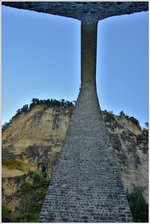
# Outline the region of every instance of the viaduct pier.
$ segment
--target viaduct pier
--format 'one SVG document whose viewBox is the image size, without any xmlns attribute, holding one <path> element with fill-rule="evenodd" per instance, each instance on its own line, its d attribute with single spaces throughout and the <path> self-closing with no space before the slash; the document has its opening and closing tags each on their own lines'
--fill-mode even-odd
<svg viewBox="0 0 150 224">
<path fill-rule="evenodd" d="M 148 2 L 117 2 L 113 1 L 111 2 L 3 2 L 4 5 L 14 7 L 20 9 L 25 9 L 62 16 L 70 17 L 81 21 L 81 87 L 75 108 L 73 112 L 62 150 L 55 166 L 52 179 L 48 189 L 41 213 L 39 222 L 133 222 L 126 194 L 121 177 L 120 170 L 115 153 L 112 148 L 102 117 L 100 106 L 98 100 L 96 88 L 96 60 L 97 38 L 97 27 L 98 21 L 106 18 L 112 16 L 135 13 L 148 10 Z"/>
</svg>

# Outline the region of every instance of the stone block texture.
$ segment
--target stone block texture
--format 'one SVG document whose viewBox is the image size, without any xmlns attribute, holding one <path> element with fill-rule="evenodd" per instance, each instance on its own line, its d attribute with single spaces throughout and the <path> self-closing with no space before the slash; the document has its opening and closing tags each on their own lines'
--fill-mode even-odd
<svg viewBox="0 0 150 224">
<path fill-rule="evenodd" d="M 132 221 L 132 216 L 129 207 L 125 191 L 121 179 L 119 167 L 115 153 L 112 148 L 104 124 L 100 110 L 97 97 L 95 91 L 95 89 L 92 85 L 87 88 L 81 89 L 76 106 L 73 112 L 65 140 L 63 149 L 57 162 L 53 173 L 53 177 L 48 190 L 41 213 L 40 222 L 128 222 Z"/>
<path fill-rule="evenodd" d="M 87 21 L 82 22 L 81 29 L 81 88 L 77 103 L 72 115 L 62 151 L 55 167 L 52 180 L 49 187 L 42 209 L 40 218 L 40 222 L 124 222 L 132 221 L 132 217 L 122 182 L 120 172 L 115 153 L 112 148 L 103 121 L 96 91 L 96 54 L 97 32 L 97 21 L 91 19 Z"/>
</svg>

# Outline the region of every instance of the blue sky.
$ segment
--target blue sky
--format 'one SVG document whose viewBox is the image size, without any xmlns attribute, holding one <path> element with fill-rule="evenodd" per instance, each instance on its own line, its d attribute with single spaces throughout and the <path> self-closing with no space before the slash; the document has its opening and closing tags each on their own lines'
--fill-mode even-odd
<svg viewBox="0 0 150 224">
<path fill-rule="evenodd" d="M 2 119 L 3 123 L 8 121 L 16 112 L 20 108 L 25 104 L 29 104 L 32 98 L 46 99 L 51 98 L 55 99 L 76 100 L 79 92 L 80 82 L 80 25 L 80 21 L 72 19 L 24 10 L 20 10 L 2 6 Z M 125 114 L 136 117 L 142 126 L 148 121 L 148 13 L 143 12 L 131 15 L 112 17 L 99 22 L 98 29 L 97 71 L 97 88 L 101 109 L 111 111 L 118 115 L 123 110 Z"/>
</svg>

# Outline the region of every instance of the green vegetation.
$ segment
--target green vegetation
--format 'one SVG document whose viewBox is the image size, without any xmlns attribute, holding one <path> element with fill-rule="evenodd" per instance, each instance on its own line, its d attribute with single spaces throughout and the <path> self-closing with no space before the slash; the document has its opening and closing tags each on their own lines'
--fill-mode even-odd
<svg viewBox="0 0 150 224">
<path fill-rule="evenodd" d="M 38 221 L 40 212 L 42 207 L 43 201 L 46 195 L 47 190 L 49 183 L 50 182 L 46 180 L 43 175 L 42 172 L 38 171 L 33 171 L 35 172 L 30 172 L 28 176 L 32 179 L 33 183 L 34 184 L 27 183 L 23 183 L 20 188 L 17 192 L 16 194 L 20 197 L 26 197 L 30 199 L 28 203 L 26 203 L 26 208 L 19 214 L 21 214 L 21 218 L 19 215 L 18 217 L 19 221 L 25 220 L 28 222 L 36 222 Z"/>
<path fill-rule="evenodd" d="M 148 205 L 145 200 L 143 196 L 142 189 L 138 187 L 136 188 L 135 188 L 133 193 L 130 195 L 128 197 L 129 202 L 131 210 L 133 216 L 134 222 L 148 222 Z"/>
<path fill-rule="evenodd" d="M 45 179 L 42 172 L 40 171 L 33 171 L 35 172 L 31 171 L 29 174 L 30 178 L 31 176 L 34 181 L 34 185 L 39 185 L 40 183 L 44 184 L 42 183 L 46 180 Z"/>
<path fill-rule="evenodd" d="M 143 142 L 144 141 L 146 141 L 147 143 L 148 139 L 148 131 L 146 134 L 145 130 L 143 133 L 138 135 L 137 138 L 137 143 L 139 144 Z"/>
<path fill-rule="evenodd" d="M 30 173 L 29 171 L 28 177 L 32 178 L 33 184 L 27 183 L 23 183 L 20 187 L 20 188 L 16 193 L 16 195 L 22 196 L 20 195 L 30 194 L 40 197 L 40 200 L 42 195 L 42 200 L 45 196 L 45 195 L 46 192 L 43 191 L 47 190 L 48 184 L 49 186 L 49 181 L 47 181 L 43 175 L 43 173 L 39 171 L 31 171 Z"/>
<path fill-rule="evenodd" d="M 5 222 L 10 222 L 11 220 L 10 219 L 10 215 L 11 211 L 5 206 L 2 206 L 2 218 L 3 216 L 2 221 Z"/>
<path fill-rule="evenodd" d="M 148 129 L 147 128 L 143 128 L 142 133 L 137 136 L 137 144 L 143 144 L 143 146 L 144 146 L 142 150 L 144 152 L 142 153 L 147 153 L 148 149 Z"/>
<path fill-rule="evenodd" d="M 11 214 L 11 210 L 10 212 L 6 207 L 3 207 L 2 219 L 4 223 L 5 222 L 9 221 L 10 222 L 38 222 L 40 213 L 44 199 L 46 195 L 47 189 L 49 185 L 49 180 L 48 182 L 41 171 L 32 171 L 25 175 L 24 174 L 24 178 L 19 182 L 23 182 L 22 183 L 18 191 L 11 196 L 12 197 L 16 199 L 21 199 L 21 202 L 19 212 L 16 208 L 16 210 L 15 214 Z M 30 178 L 30 183 L 26 181 L 26 177 Z"/>
<path fill-rule="evenodd" d="M 32 210 L 29 211 L 31 212 L 22 212 L 21 214 L 17 214 L 13 216 L 12 217 L 11 222 L 38 222 L 40 213 L 34 212 L 36 213 L 33 212 L 31 213 Z"/>
<path fill-rule="evenodd" d="M 66 101 L 63 99 L 59 101 L 58 100 L 50 99 L 44 100 L 40 100 L 36 98 L 34 98 L 33 97 L 32 102 L 29 106 L 28 110 L 29 110 L 36 105 L 43 105 L 49 107 L 55 107 L 53 106 L 62 107 L 73 107 L 74 104 L 72 102 Z"/>
<path fill-rule="evenodd" d="M 16 193 L 16 195 L 20 195 L 19 196 L 23 195 L 27 193 L 29 193 L 33 191 L 33 189 L 32 185 L 28 183 L 23 183 L 25 184 L 22 184 L 20 188 Z"/>
</svg>

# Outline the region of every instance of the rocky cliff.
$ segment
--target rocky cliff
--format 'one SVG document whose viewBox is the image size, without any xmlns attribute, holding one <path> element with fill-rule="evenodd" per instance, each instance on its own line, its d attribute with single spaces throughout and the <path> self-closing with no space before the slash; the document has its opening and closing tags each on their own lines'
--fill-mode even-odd
<svg viewBox="0 0 150 224">
<path fill-rule="evenodd" d="M 37 221 L 43 200 L 52 175 L 54 165 L 60 152 L 74 105 L 68 101 L 44 100 L 33 99 L 30 105 L 25 105 L 22 109 L 18 110 L 16 115 L 12 119 L 9 124 L 5 124 L 3 127 L 2 140 L 2 170 L 3 204 L 3 213 L 4 221 Z M 107 111 L 103 111 L 103 117 L 114 149 L 117 155 L 120 164 L 123 181 L 128 194 L 131 195 L 135 189 L 140 188 L 146 201 L 148 201 L 148 129 L 142 129 L 136 119 L 132 117 L 129 117 L 122 112 L 117 116 L 112 113 L 108 113 Z"/>
</svg>

